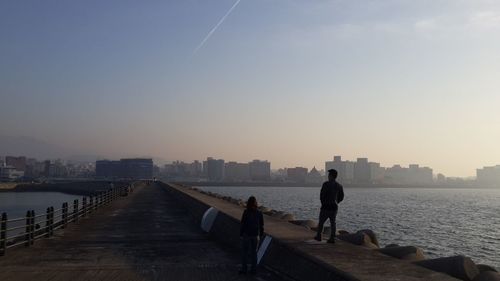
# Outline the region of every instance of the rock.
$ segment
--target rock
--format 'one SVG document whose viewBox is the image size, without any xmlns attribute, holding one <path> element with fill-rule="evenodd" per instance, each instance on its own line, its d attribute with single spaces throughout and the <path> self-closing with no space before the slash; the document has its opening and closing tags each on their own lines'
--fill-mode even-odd
<svg viewBox="0 0 500 281">
<path fill-rule="evenodd" d="M 367 234 L 363 233 L 357 233 L 353 234 L 346 234 L 338 235 L 337 238 L 346 242 L 353 244 L 363 246 L 361 245 L 365 245 L 369 243 L 372 243 L 370 238 Z"/>
<path fill-rule="evenodd" d="M 384 247 L 386 248 L 401 247 L 397 244 L 392 243 L 394 244 L 389 244 Z"/>
<path fill-rule="evenodd" d="M 426 260 L 415 262 L 415 264 L 419 265 L 432 270 L 445 273 L 459 279 L 467 281 L 472 281 L 479 274 L 479 270 L 472 260 L 470 258 L 462 256 L 453 256 L 451 257 L 440 258 L 434 259 Z"/>
<path fill-rule="evenodd" d="M 482 272 L 473 279 L 473 281 L 500 281 L 500 275 L 498 272 L 492 271 L 486 271 Z"/>
<path fill-rule="evenodd" d="M 317 227 L 317 222 L 313 220 L 303 220 L 301 224 L 301 226 L 307 227 L 308 228 L 312 228 Z"/>
<path fill-rule="evenodd" d="M 345 230 L 337 230 L 337 235 L 351 234 L 347 231 Z"/>
<path fill-rule="evenodd" d="M 311 220 L 290 220 L 289 222 L 296 225 L 304 227 L 310 229 L 314 228 L 317 225 L 315 221 Z"/>
<path fill-rule="evenodd" d="M 384 254 L 400 259 L 405 260 L 416 261 L 420 261 L 425 259 L 425 257 L 423 251 L 419 248 L 412 246 L 399 246 L 395 247 L 392 247 L 380 249 L 378 251 Z"/>
<path fill-rule="evenodd" d="M 477 264 L 477 266 L 478 268 L 481 273 L 487 271 L 499 272 L 497 270 L 497 269 L 491 266 L 482 264 Z"/>
<path fill-rule="evenodd" d="M 368 229 L 362 229 L 364 230 L 359 230 L 358 233 L 363 233 L 367 234 L 370 238 L 372 243 L 376 245 L 378 249 L 379 245 L 378 240 L 375 233 L 372 230 Z"/>
<path fill-rule="evenodd" d="M 285 213 L 280 211 L 277 211 L 271 215 L 274 217 L 280 218 L 285 215 Z"/>
<path fill-rule="evenodd" d="M 291 221 L 295 219 L 295 217 L 291 214 L 287 214 L 289 213 L 285 214 L 280 218 L 287 221 Z"/>
<path fill-rule="evenodd" d="M 265 213 L 270 211 L 271 209 L 267 207 L 261 206 L 260 205 L 259 210 L 263 213 Z"/>
</svg>

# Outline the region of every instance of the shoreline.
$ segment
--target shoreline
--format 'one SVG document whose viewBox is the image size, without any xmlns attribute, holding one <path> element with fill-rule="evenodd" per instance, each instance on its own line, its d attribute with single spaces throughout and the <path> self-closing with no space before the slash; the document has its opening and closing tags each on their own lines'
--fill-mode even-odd
<svg viewBox="0 0 500 281">
<path fill-rule="evenodd" d="M 196 187 L 232 187 L 236 188 L 241 187 L 280 187 L 284 188 L 291 187 L 320 188 L 322 184 L 314 183 L 286 183 L 264 182 L 190 182 L 180 181 L 178 182 L 172 181 L 172 183 L 182 185 Z M 500 187 L 468 185 L 400 185 L 378 184 L 342 184 L 344 188 L 364 188 L 369 189 L 390 188 L 413 189 L 485 189 L 500 190 Z"/>
</svg>

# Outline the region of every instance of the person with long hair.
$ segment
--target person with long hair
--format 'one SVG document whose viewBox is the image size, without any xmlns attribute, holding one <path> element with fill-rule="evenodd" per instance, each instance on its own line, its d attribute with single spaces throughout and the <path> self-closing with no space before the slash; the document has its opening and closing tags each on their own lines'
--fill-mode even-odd
<svg viewBox="0 0 500 281">
<path fill-rule="evenodd" d="M 263 238 L 264 232 L 264 223 L 263 214 L 258 210 L 258 206 L 256 198 L 252 196 L 248 198 L 245 211 L 244 211 L 241 219 L 240 236 L 242 247 L 242 254 L 241 258 L 242 266 L 239 274 L 247 274 L 247 269 L 248 257 L 250 254 L 251 269 L 250 273 L 255 274 L 257 269 L 257 252 L 258 240 Z"/>
</svg>

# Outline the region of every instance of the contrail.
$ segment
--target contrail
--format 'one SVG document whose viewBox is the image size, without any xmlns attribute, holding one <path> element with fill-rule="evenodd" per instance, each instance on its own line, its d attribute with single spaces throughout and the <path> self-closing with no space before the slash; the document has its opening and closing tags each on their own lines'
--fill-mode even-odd
<svg viewBox="0 0 500 281">
<path fill-rule="evenodd" d="M 193 55 L 197 53 L 204 45 L 207 41 L 217 29 L 225 20 L 237 6 L 241 1 L 242 0 L 236 0 L 236 1 L 232 6 L 226 13 L 219 21 L 210 31 L 193 52 Z"/>
</svg>

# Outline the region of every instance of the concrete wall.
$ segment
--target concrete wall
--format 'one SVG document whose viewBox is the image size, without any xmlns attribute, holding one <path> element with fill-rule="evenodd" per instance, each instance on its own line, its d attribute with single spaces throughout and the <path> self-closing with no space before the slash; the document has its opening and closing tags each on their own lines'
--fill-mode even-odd
<svg viewBox="0 0 500 281">
<path fill-rule="evenodd" d="M 414 281 L 419 280 L 432 281 L 436 280 L 445 281 L 458 280 L 449 276 L 414 265 L 410 263 L 386 256 L 376 251 L 353 245 L 339 240 L 335 245 L 319 244 L 307 242 L 312 239 L 313 232 L 302 227 L 265 215 L 265 225 L 266 235 L 273 237 L 272 241 L 261 263 L 262 266 L 288 277 L 292 280 L 309 281 L 322 281 L 381 280 L 386 281 L 397 280 Z M 239 232 L 241 215 L 243 211 L 242 207 L 188 188 L 160 183 L 164 187 L 182 202 L 199 224 L 205 212 L 211 207 L 215 207 L 219 212 L 208 235 L 213 239 L 226 247 L 236 250 L 240 248 Z"/>
</svg>

